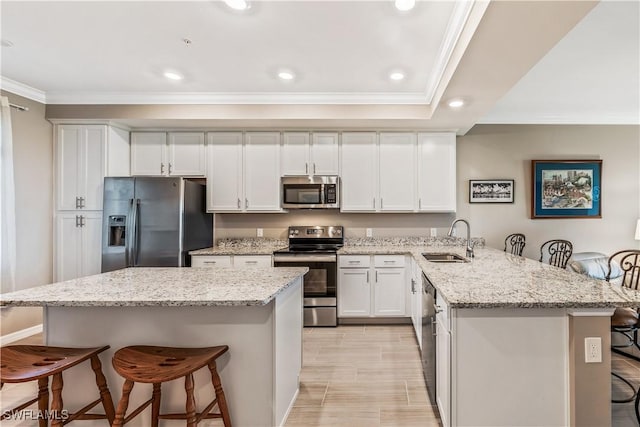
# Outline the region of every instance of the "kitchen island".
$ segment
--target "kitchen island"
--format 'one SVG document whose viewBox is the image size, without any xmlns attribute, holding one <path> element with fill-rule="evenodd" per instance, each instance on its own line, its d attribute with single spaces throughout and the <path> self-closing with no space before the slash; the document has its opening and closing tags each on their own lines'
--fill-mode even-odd
<svg viewBox="0 0 640 427">
<path fill-rule="evenodd" d="M 234 426 L 277 426 L 283 423 L 298 393 L 300 371 L 302 363 L 302 278 L 307 268 L 216 269 L 184 268 L 130 268 L 111 272 L 1 295 L 0 305 L 9 306 L 43 306 L 45 343 L 56 346 L 96 346 L 108 344 L 112 347 L 102 355 L 103 366 L 114 400 L 119 399 L 123 381 L 111 368 L 110 358 L 117 349 L 131 344 L 200 347 L 227 344 L 231 349 L 217 361 Z M 85 392 L 94 388 L 93 378 L 81 369 L 65 372 L 64 400 L 67 406 L 75 409 L 77 402 L 86 402 Z M 162 411 L 183 411 L 185 403 L 184 380 L 178 379 L 163 386 Z M 210 396 L 213 392 L 207 369 L 196 372 L 196 401 L 207 403 L 199 395 Z M 130 409 L 150 398 L 151 386 L 140 384 L 135 387 L 131 396 Z M 132 421 L 132 425 L 145 426 L 150 424 L 150 412 L 146 411 Z M 87 425 L 104 425 L 104 421 L 86 421 Z"/>
</svg>

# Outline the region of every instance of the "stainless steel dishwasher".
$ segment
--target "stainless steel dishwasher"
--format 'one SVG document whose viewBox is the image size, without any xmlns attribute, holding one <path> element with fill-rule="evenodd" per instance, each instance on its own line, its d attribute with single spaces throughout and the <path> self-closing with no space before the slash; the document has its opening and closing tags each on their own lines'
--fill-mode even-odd
<svg viewBox="0 0 640 427">
<path fill-rule="evenodd" d="M 432 407 L 437 407 L 436 398 L 436 308 L 435 304 L 436 296 L 436 289 L 426 276 L 423 273 L 422 278 L 423 285 L 422 287 L 423 291 L 422 318 L 422 352 L 421 356 L 423 373 Z"/>
</svg>

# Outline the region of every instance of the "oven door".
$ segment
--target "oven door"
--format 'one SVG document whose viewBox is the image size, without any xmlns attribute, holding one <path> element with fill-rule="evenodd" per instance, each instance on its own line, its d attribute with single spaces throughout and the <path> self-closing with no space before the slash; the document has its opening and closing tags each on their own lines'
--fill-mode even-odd
<svg viewBox="0 0 640 427">
<path fill-rule="evenodd" d="M 337 287 L 337 268 L 336 255 L 293 254 L 281 255 L 277 253 L 274 257 L 274 267 L 296 267 L 305 266 L 309 268 L 303 279 L 304 307 L 304 326 L 337 326 L 337 301 L 336 297 Z"/>
</svg>

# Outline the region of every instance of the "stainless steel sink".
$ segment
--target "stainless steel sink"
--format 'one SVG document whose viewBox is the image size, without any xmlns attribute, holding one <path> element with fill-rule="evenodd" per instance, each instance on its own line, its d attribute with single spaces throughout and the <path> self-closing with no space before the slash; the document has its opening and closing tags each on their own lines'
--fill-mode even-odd
<svg viewBox="0 0 640 427">
<path fill-rule="evenodd" d="M 460 263 L 469 262 L 469 260 L 457 254 L 453 253 L 422 253 L 423 257 L 428 261 L 432 262 L 449 263 Z"/>
</svg>

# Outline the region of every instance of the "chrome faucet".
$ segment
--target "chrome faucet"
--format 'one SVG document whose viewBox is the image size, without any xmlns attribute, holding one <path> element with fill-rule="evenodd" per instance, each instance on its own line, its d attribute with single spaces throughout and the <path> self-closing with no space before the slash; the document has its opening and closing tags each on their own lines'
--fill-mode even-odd
<svg viewBox="0 0 640 427">
<path fill-rule="evenodd" d="M 461 222 L 465 223 L 467 227 L 467 241 L 466 256 L 469 258 L 474 258 L 473 243 L 471 240 L 470 226 L 468 221 L 464 219 L 456 219 L 451 225 L 450 230 L 449 228 L 448 236 L 452 236 L 453 231 L 456 224 L 456 223 Z"/>
</svg>

